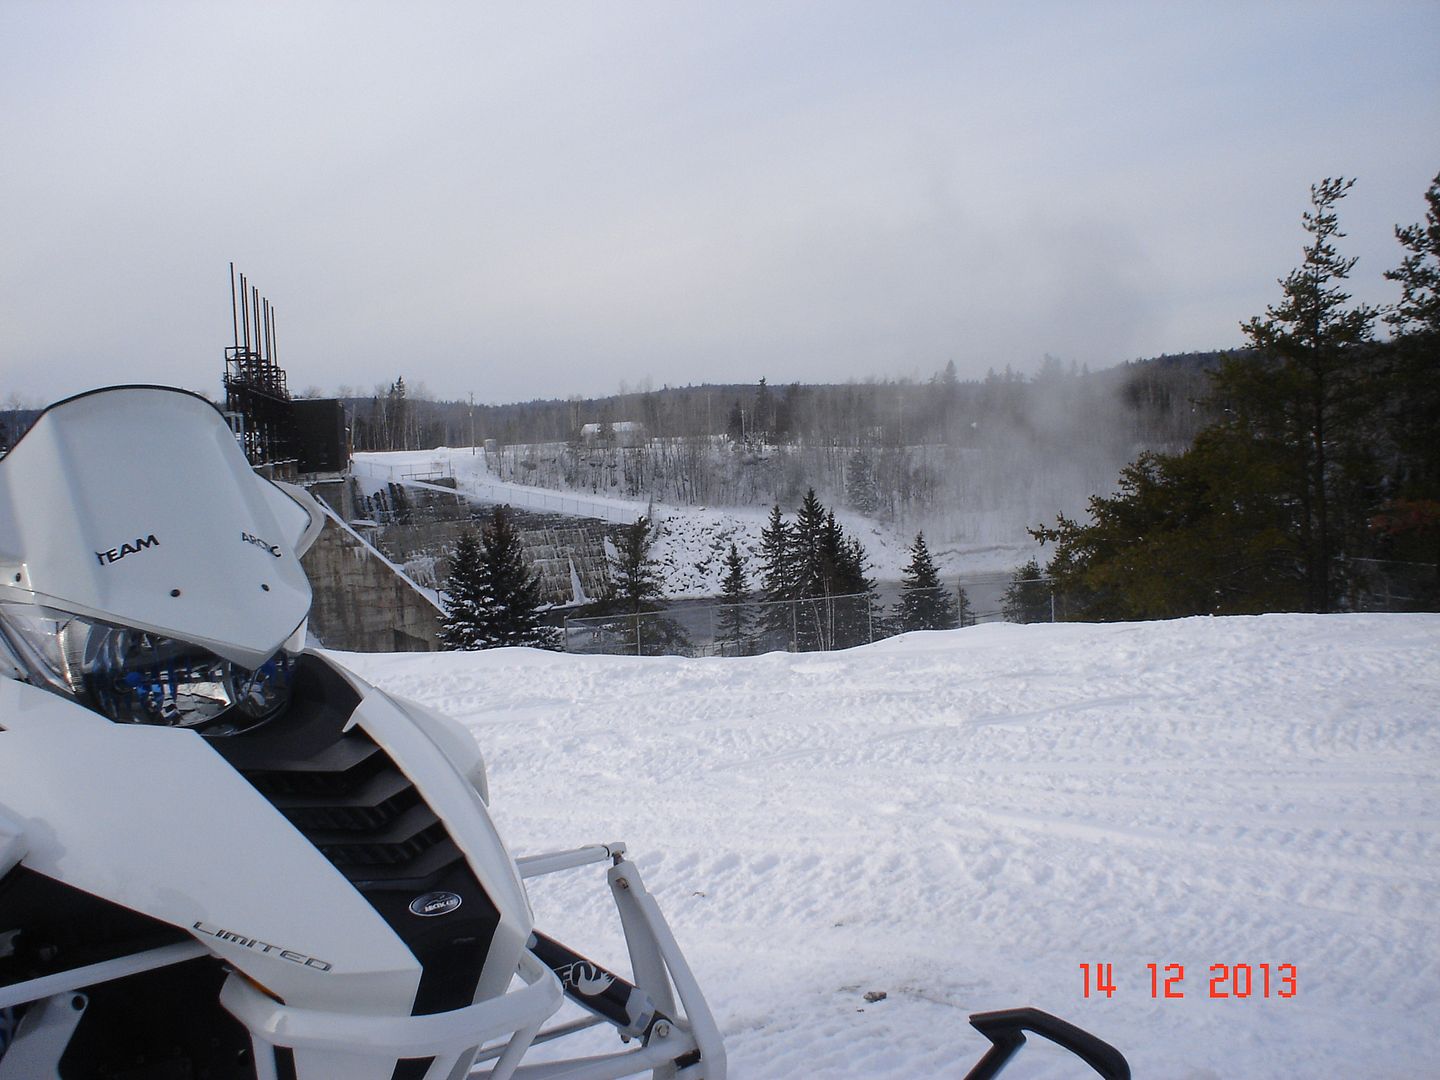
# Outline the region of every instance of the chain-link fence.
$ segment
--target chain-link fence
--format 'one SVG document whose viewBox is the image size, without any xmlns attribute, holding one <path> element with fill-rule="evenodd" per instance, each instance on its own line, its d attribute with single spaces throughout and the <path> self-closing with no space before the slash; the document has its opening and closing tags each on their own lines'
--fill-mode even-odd
<svg viewBox="0 0 1440 1080">
<path fill-rule="evenodd" d="M 1440 608 L 1440 564 L 1361 558 L 1350 559 L 1351 596 L 1349 601 L 1354 610 L 1383 612 L 1434 611 Z"/>
<path fill-rule="evenodd" d="M 754 655 L 774 651 L 822 651 L 869 643 L 913 629 L 945 629 L 988 622 L 1053 622 L 1076 617 L 1052 578 L 1022 574 L 1012 576 L 992 575 L 962 582 L 969 595 L 962 604 L 960 592 L 947 588 L 927 590 L 886 589 L 882 592 L 775 602 L 750 602 L 739 604 L 683 603 L 658 611 L 593 618 L 566 618 L 562 642 L 566 652 L 641 655 Z M 1435 564 L 1352 558 L 1346 608 L 1359 611 L 1433 611 L 1440 607 L 1440 571 Z"/>
<path fill-rule="evenodd" d="M 739 656 L 778 651 L 825 651 L 869 643 L 914 629 L 948 629 L 1006 618 L 1002 610 L 974 611 L 951 588 L 901 590 L 892 606 L 873 593 L 820 597 L 788 601 L 677 605 L 660 611 L 564 620 L 564 651 L 574 653 L 636 655 Z M 1051 618 L 1047 582 L 1039 584 L 1045 590 L 1044 618 Z"/>
</svg>

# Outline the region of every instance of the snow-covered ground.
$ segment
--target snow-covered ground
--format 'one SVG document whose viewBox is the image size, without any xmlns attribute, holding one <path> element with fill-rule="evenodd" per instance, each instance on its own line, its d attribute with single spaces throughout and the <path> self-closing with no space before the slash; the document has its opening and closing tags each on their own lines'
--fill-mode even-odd
<svg viewBox="0 0 1440 1080">
<path fill-rule="evenodd" d="M 467 448 L 354 454 L 356 476 L 368 495 L 392 482 L 453 475 L 458 490 L 484 502 L 503 501 L 515 507 L 592 516 L 616 523 L 628 523 L 651 512 L 661 531 L 653 553 L 665 568 L 667 595 L 678 598 L 719 595 L 724 572 L 724 557 L 733 541 L 753 574 L 758 573 L 760 535 L 770 512 L 768 507 L 730 507 L 680 506 L 612 498 L 578 491 L 566 492 L 499 481 L 487 470 L 484 453 Z M 899 581 L 909 560 L 914 534 L 844 509 L 836 509 L 837 520 L 863 544 L 872 564 L 871 576 L 881 581 Z M 1012 571 L 1037 551 L 1034 545 L 1019 539 L 1012 545 L 963 546 L 938 543 L 928 537 L 931 553 L 944 578 Z M 793 521 L 793 508 L 786 508 L 786 518 Z"/>
<path fill-rule="evenodd" d="M 1436 1074 L 1440 1037 L 1440 615 L 1272 616 L 1111 625 L 993 625 L 907 636 L 844 653 L 701 659 L 568 656 L 527 651 L 343 658 L 386 689 L 439 707 L 470 726 L 488 756 L 494 816 L 516 854 L 625 839 L 694 965 L 724 1032 L 735 1078 L 960 1076 L 987 1045 L 965 1022 L 970 1012 L 1030 1004 L 1072 1020 L 1123 1050 L 1137 1077 L 1206 1080 L 1240 1077 L 1408 1077 Z M 624 962 L 602 872 L 592 867 L 536 882 L 532 891 L 540 924 L 598 959 Z M 1007 1076 L 1075 1077 L 1089 1072 L 1033 1038 Z M 1249 997 L 1210 997 L 1212 964 L 1250 965 Z M 1148 965 L 1183 964 L 1182 999 L 1151 999 Z M 1081 965 L 1113 964 L 1114 996 L 1084 995 Z M 1280 965 L 1294 965 L 1295 994 L 1288 990 Z"/>
</svg>

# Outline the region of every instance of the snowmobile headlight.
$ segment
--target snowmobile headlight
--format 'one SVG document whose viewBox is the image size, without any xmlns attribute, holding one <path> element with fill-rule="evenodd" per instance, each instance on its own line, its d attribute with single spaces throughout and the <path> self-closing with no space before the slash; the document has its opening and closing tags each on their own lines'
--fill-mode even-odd
<svg viewBox="0 0 1440 1080">
<path fill-rule="evenodd" d="M 230 734 L 249 729 L 277 715 L 289 701 L 297 655 L 283 647 L 254 670 L 240 667 L 203 647 L 143 630 L 91 620 L 43 606 L 0 603 L 0 628 L 28 668 L 31 679 L 71 697 L 117 722 L 198 728 L 211 735 Z"/>
</svg>

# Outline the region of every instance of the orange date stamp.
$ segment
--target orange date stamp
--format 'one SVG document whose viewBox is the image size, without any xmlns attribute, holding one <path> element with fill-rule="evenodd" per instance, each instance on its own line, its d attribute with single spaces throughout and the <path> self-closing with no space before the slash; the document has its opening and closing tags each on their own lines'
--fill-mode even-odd
<svg viewBox="0 0 1440 1080">
<path fill-rule="evenodd" d="M 1208 966 L 1204 988 L 1191 987 L 1191 996 L 1213 999 L 1250 999 L 1293 998 L 1298 995 L 1298 970 L 1295 964 L 1214 963 Z M 1147 967 L 1150 998 L 1160 1000 L 1185 999 L 1187 994 L 1185 965 L 1177 963 L 1162 964 L 1148 963 Z M 1113 963 L 1080 963 L 1083 997 L 1102 996 L 1112 998 L 1117 991 Z"/>
</svg>

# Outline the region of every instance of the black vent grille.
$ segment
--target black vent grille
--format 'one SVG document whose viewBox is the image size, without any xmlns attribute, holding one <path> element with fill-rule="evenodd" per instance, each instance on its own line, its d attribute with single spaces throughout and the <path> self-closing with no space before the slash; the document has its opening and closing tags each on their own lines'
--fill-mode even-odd
<svg viewBox="0 0 1440 1080">
<path fill-rule="evenodd" d="M 209 744 L 345 877 L 412 952 L 422 967 L 412 1012 L 424 1016 L 470 1005 L 501 916 L 447 829 L 393 759 L 353 721 L 361 698 L 349 681 L 320 657 L 307 653 L 297 667 L 290 710 L 270 722 L 236 736 L 212 739 Z M 431 891 L 453 892 L 462 902 L 445 917 L 426 918 L 415 914 L 408 905 Z M 407 1059 L 396 1066 L 395 1078 L 423 1075 L 429 1063 Z M 277 1066 L 284 1076 L 285 1059 L 277 1049 Z"/>
<path fill-rule="evenodd" d="M 387 882 L 398 886 L 427 879 L 462 856 L 442 823 L 386 753 L 358 728 L 349 729 L 322 755 L 291 767 L 244 771 L 245 777 L 333 864 L 355 884 Z"/>
</svg>

